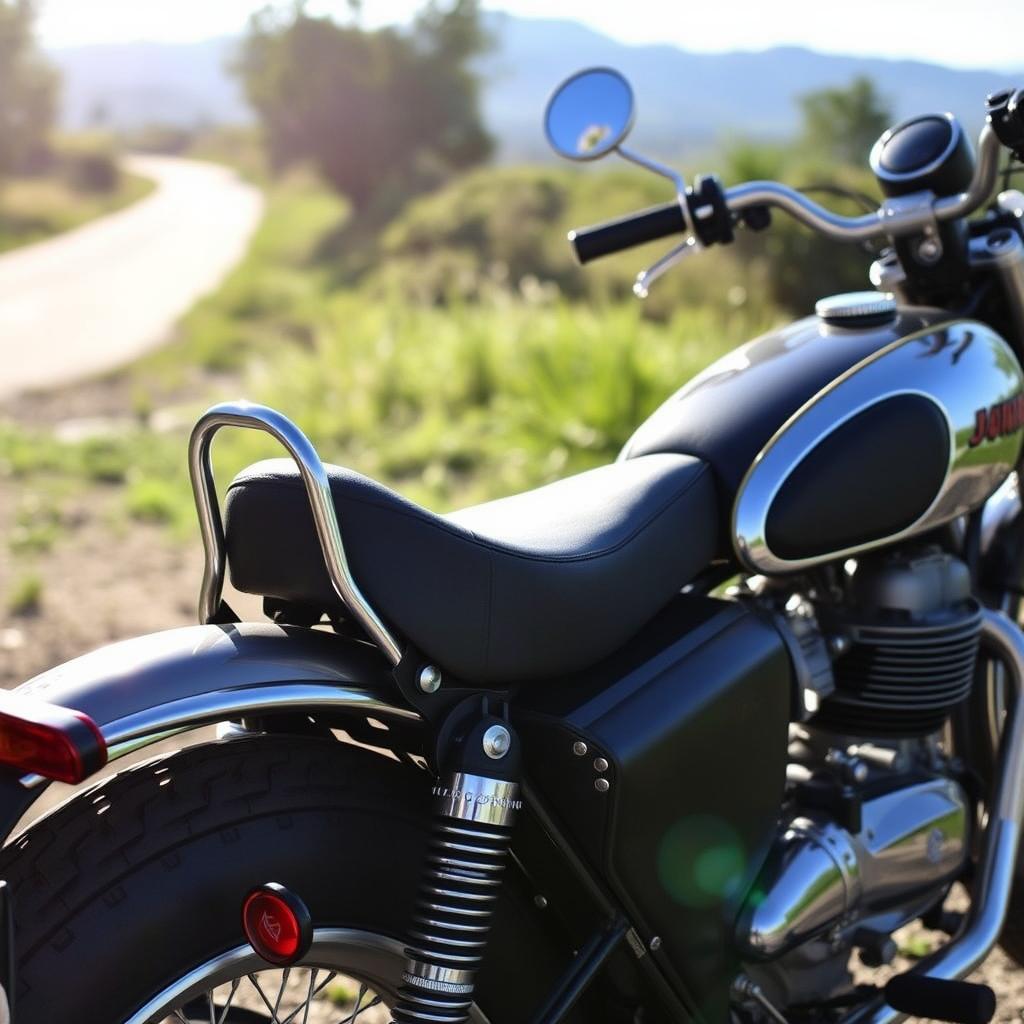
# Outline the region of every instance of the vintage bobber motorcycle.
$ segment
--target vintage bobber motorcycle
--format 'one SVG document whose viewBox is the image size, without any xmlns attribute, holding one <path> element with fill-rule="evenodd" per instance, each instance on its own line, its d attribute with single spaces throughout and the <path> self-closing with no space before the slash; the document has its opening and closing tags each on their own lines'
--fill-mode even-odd
<svg viewBox="0 0 1024 1024">
<path fill-rule="evenodd" d="M 991 95 L 976 155 L 954 116 L 918 116 L 884 133 L 870 159 L 886 199 L 876 213 L 840 218 L 777 182 L 724 186 L 707 176 L 692 185 L 622 146 L 634 112 L 630 86 L 614 71 L 593 68 L 564 82 L 547 107 L 547 136 L 563 156 L 589 160 L 614 152 L 669 177 L 677 193 L 670 203 L 570 236 L 581 261 L 673 234 L 681 244 L 637 279 L 638 295 L 670 266 L 747 228 L 767 229 L 774 208 L 841 242 L 888 238 L 892 247 L 870 270 L 877 291 L 822 299 L 815 315 L 761 337 L 708 367 L 641 425 L 614 464 L 517 496 L 438 517 L 367 478 L 323 463 L 299 430 L 280 413 L 239 402 L 210 409 L 193 431 L 189 458 L 207 561 L 198 625 L 112 645 L 31 679 L 0 701 L 0 806 L 5 824 L 2 981 L 17 1022 L 317 1022 L 321 987 L 339 971 L 360 983 L 357 997 L 331 1019 L 514 1024 L 681 1022 L 894 1022 L 911 1015 L 974 1023 L 993 1016 L 993 992 L 963 980 L 998 943 L 1024 963 L 1019 847 L 1024 780 L 1024 635 L 1017 624 L 1024 567 L 1024 526 L 1017 476 L 1024 426 L 1024 195 L 997 185 L 1000 157 L 1024 159 L 1024 90 Z M 291 458 L 253 465 L 230 484 L 222 520 L 209 459 L 214 434 L 225 426 L 266 430 Z M 918 919 L 949 936 L 936 951 L 882 986 L 850 972 L 891 964 L 896 930 Z M 214 723 L 221 736 L 89 783 L 108 760 Z M 67 803 L 14 834 L 50 779 L 82 785 Z M 242 623 L 221 597 L 226 574 L 240 591 L 263 596 L 269 622 Z M 946 899 L 957 881 L 970 895 L 965 912 Z"/>
</svg>

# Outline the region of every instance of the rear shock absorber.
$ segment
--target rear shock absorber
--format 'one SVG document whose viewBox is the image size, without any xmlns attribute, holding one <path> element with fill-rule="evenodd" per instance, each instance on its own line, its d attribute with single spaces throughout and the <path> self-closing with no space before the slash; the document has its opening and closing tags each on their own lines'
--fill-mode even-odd
<svg viewBox="0 0 1024 1024">
<path fill-rule="evenodd" d="M 482 961 L 507 860 L 514 821 L 521 804 L 519 791 L 520 753 L 518 740 L 507 721 L 490 715 L 476 717 L 464 734 L 452 746 L 435 790 L 434 820 L 420 884 L 398 1004 L 392 1010 L 393 1024 L 465 1024 L 472 1005 L 476 973 Z"/>
</svg>

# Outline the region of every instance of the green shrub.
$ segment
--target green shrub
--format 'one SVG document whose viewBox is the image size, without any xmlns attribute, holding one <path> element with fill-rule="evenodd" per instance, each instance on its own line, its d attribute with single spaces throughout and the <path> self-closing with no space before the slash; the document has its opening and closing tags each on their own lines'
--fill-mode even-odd
<svg viewBox="0 0 1024 1024">
<path fill-rule="evenodd" d="M 22 576 L 15 581 L 8 594 L 7 604 L 10 614 L 16 616 L 29 616 L 37 614 L 41 608 L 43 591 L 43 580 L 36 574 L 30 573 Z"/>
</svg>

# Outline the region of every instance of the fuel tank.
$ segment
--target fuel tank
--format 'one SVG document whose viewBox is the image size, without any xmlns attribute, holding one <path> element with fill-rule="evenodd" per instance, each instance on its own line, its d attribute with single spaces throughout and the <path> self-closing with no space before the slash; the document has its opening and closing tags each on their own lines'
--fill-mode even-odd
<svg viewBox="0 0 1024 1024">
<path fill-rule="evenodd" d="M 760 337 L 714 363 L 665 402 L 633 435 L 619 458 L 668 451 L 699 456 L 712 466 L 723 508 L 732 510 L 722 535 L 731 538 L 731 554 L 752 571 L 774 573 L 799 570 L 922 533 L 982 505 L 1016 465 L 1024 436 L 1024 372 L 1009 345 L 987 325 L 926 308 L 901 307 L 884 324 L 836 326 L 813 316 Z"/>
</svg>

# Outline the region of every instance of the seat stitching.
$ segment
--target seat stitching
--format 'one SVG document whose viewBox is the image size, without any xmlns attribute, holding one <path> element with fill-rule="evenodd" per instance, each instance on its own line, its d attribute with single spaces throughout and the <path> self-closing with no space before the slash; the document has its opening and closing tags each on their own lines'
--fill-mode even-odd
<svg viewBox="0 0 1024 1024">
<path fill-rule="evenodd" d="M 674 494 L 637 526 L 631 533 L 615 544 L 597 551 L 578 555 L 537 555 L 525 553 L 482 538 L 469 528 L 454 529 L 451 525 L 427 510 L 410 510 L 352 495 L 346 495 L 346 499 L 368 508 L 374 508 L 417 521 L 423 525 L 440 531 L 460 540 L 467 540 L 476 546 L 521 560 L 545 563 L 566 563 L 592 561 L 614 553 L 629 545 L 636 537 L 680 499 L 709 471 L 706 463 L 700 465 L 699 469 L 682 490 Z M 303 492 L 305 488 L 301 479 L 282 479 L 277 482 Z M 344 536 L 343 523 L 339 522 L 343 540 Z M 232 483 L 229 490 L 241 485 Z"/>
</svg>

